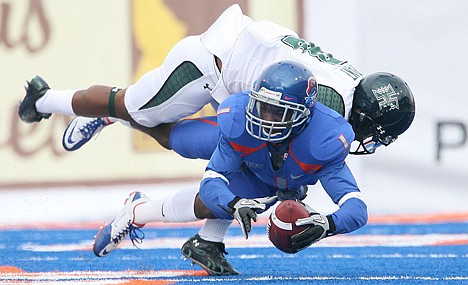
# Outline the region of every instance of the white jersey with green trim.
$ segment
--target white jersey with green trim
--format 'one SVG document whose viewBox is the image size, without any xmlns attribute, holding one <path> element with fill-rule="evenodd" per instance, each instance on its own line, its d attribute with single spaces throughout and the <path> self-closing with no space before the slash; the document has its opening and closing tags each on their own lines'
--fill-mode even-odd
<svg viewBox="0 0 468 285">
<path fill-rule="evenodd" d="M 202 44 L 212 53 L 221 59 L 222 63 L 221 75 L 211 94 L 214 99 L 220 103 L 230 95 L 251 89 L 255 80 L 266 67 L 276 62 L 283 61 L 292 61 L 301 63 L 311 70 L 319 83 L 319 101 L 334 101 L 335 106 L 331 107 L 348 119 L 351 109 L 354 91 L 363 76 L 353 66 L 346 61 L 336 59 L 330 54 L 324 52 L 317 46 L 302 39 L 292 30 L 268 21 L 253 21 L 248 17 L 244 15 L 238 5 L 232 5 L 218 19 L 201 37 Z M 342 98 L 341 103 L 336 103 L 337 96 Z"/>
</svg>

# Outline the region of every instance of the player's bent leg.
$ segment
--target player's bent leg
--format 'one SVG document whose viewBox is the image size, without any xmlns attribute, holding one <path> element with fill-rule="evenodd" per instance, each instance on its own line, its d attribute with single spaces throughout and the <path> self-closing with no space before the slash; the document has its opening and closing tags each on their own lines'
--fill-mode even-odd
<svg viewBox="0 0 468 285">
<path fill-rule="evenodd" d="M 134 126 L 134 127 L 155 139 L 160 145 L 169 150 L 172 150 L 183 157 L 195 159 L 209 159 L 216 147 L 219 137 L 219 130 L 215 115 L 210 117 L 203 117 L 191 119 L 184 119 L 177 123 L 164 123 L 152 128 L 146 128 L 139 126 Z"/>
<path fill-rule="evenodd" d="M 239 274 L 226 259 L 224 255 L 228 253 L 225 250 L 225 245 L 221 242 L 214 242 L 208 241 L 202 238 L 197 234 L 186 242 L 182 247 L 182 253 L 186 258 L 190 258 L 193 262 L 199 265 L 211 275 L 230 275 Z M 252 198 L 273 195 L 275 194 L 274 187 L 265 187 L 263 183 L 257 178 L 251 174 L 246 172 L 238 172 L 229 176 L 229 188 L 233 193 L 242 197 Z M 216 223 L 211 225 L 211 235 L 208 228 L 198 232 L 211 237 L 215 231 L 219 231 L 223 229 L 223 225 L 216 225 L 217 220 L 210 220 L 205 223 L 211 222 Z M 195 199 L 195 207 L 196 213 L 203 213 L 208 208 L 203 204 L 199 195 Z M 226 218 L 226 212 L 220 209 L 219 211 L 211 209 L 210 214 L 218 218 Z"/>
<path fill-rule="evenodd" d="M 198 232 L 199 235 L 202 239 L 213 242 L 223 242 L 226 236 L 227 232 L 229 228 L 232 224 L 234 220 L 214 219 L 206 219 L 205 222 L 201 228 Z"/>
<path fill-rule="evenodd" d="M 26 90 L 26 94 L 24 98 L 20 103 L 18 112 L 19 116 L 24 122 L 29 123 L 38 122 L 44 119 L 48 119 L 51 115 L 51 113 L 42 113 L 37 111 L 36 104 L 37 100 L 43 97 L 50 88 L 46 82 L 40 77 L 36 76 L 29 82 L 27 82 Z"/>
<path fill-rule="evenodd" d="M 214 242 L 208 241 L 202 238 L 197 234 L 186 242 L 182 247 L 182 253 L 186 258 L 190 258 L 192 262 L 199 265 L 211 275 L 230 275 L 239 274 L 227 260 L 224 255 L 226 253 L 224 244 L 221 242 Z M 232 192 L 242 197 L 253 198 L 257 197 L 275 195 L 274 187 L 265 187 L 263 183 L 257 178 L 251 174 L 244 172 L 239 172 L 229 176 L 230 183 L 229 186 Z M 195 206 L 196 214 L 206 214 L 206 210 L 210 210 L 202 203 L 200 196 L 198 195 L 195 201 Z M 219 225 L 213 224 L 210 231 L 209 227 L 198 233 L 208 236 L 213 236 L 215 231 L 219 231 L 223 229 L 223 224 Z M 219 211 L 211 210 L 209 214 L 219 218 L 226 217 L 226 212 L 220 209 Z M 217 219 L 205 222 L 210 222 L 217 223 Z"/>
<path fill-rule="evenodd" d="M 197 193 L 196 197 L 195 195 L 194 206 L 194 212 L 195 216 L 199 219 L 216 219 L 211 210 L 207 207 L 205 205 L 201 200 L 200 195 Z"/>
<path fill-rule="evenodd" d="M 125 202 L 124 206 L 120 212 L 112 222 L 104 227 L 102 227 L 96 236 L 93 247 L 93 251 L 96 256 L 101 257 L 105 256 L 118 247 L 119 244 L 128 236 L 129 236 L 133 244 L 140 243 L 144 236 L 140 229 L 145 224 L 138 224 L 134 222 L 134 213 L 136 206 L 151 200 L 140 192 L 132 192 Z"/>
<path fill-rule="evenodd" d="M 161 222 L 187 222 L 196 221 L 200 219 L 215 218 L 211 211 L 200 201 L 197 188 L 188 188 L 169 196 L 147 202 L 142 204 L 133 211 L 133 215 L 134 223 L 145 223 L 158 221 Z M 222 241 L 209 241 L 202 238 L 198 235 L 188 240 L 183 246 L 181 251 L 184 256 L 191 259 L 194 263 L 198 264 L 211 275 L 230 275 L 238 273 L 225 258 L 226 251 L 222 240 L 232 221 L 230 220 L 207 220 L 199 234 L 208 238 L 212 237 Z"/>
<path fill-rule="evenodd" d="M 240 273 L 226 260 L 225 256 L 226 252 L 224 243 L 222 241 L 232 221 L 233 220 L 224 220 L 216 219 L 209 209 L 203 204 L 198 194 L 194 203 L 195 215 L 199 218 L 207 218 L 204 225 L 197 235 L 192 237 L 182 245 L 181 251 L 185 258 L 190 259 L 194 263 L 200 266 L 211 275 L 235 275 Z M 214 241 L 206 240 L 211 237 Z M 199 235 L 203 235 L 204 239 Z"/>
<path fill-rule="evenodd" d="M 220 133 L 217 122 L 216 116 L 211 116 L 207 117 L 203 117 L 192 119 L 181 120 L 176 126 L 174 126 L 170 134 L 170 140 L 169 142 L 170 148 L 183 157 L 195 159 L 209 159 L 216 148 Z"/>
<path fill-rule="evenodd" d="M 147 128 L 140 126 L 132 126 L 136 129 L 150 136 L 154 139 L 163 147 L 169 150 L 172 150 L 171 146 L 170 148 L 170 143 L 171 133 L 173 129 L 178 123 L 164 123 L 152 128 Z"/>
<path fill-rule="evenodd" d="M 127 89 L 120 89 L 116 87 L 98 85 L 94 85 L 86 89 L 78 90 L 74 92 L 71 102 L 71 105 L 74 113 L 72 115 L 77 116 L 75 115 L 94 118 L 95 117 L 115 117 L 129 122 L 133 121 L 128 112 L 124 103 L 124 97 L 125 99 Z M 54 97 L 57 98 L 51 98 L 52 103 L 59 100 L 58 96 L 63 95 L 64 91 L 57 91 Z M 48 109 L 52 108 L 49 103 Z"/>
<path fill-rule="evenodd" d="M 68 125 L 64 132 L 62 139 L 62 145 L 65 150 L 69 151 L 73 151 L 77 150 L 87 143 L 91 138 L 96 136 L 103 128 L 113 123 L 107 117 L 99 118 L 75 117 Z"/>
<path fill-rule="evenodd" d="M 126 109 L 134 121 L 144 127 L 151 128 L 163 123 L 172 123 L 197 112 L 213 100 L 210 93 L 218 80 L 219 76 L 214 57 L 202 44 L 199 36 L 190 36 L 179 41 L 170 51 L 161 66 L 145 74 L 134 84 L 128 87 L 125 95 L 124 102 Z"/>
</svg>

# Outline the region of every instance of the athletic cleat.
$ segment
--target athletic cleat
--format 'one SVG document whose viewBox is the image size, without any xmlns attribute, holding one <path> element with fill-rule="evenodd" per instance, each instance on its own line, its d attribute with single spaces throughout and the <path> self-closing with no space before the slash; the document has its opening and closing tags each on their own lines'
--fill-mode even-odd
<svg viewBox="0 0 468 285">
<path fill-rule="evenodd" d="M 74 151 L 80 148 L 85 144 L 93 137 L 99 133 L 103 128 L 111 123 L 108 119 L 104 118 L 95 118 L 79 117 L 75 117 L 68 125 L 64 132 L 62 139 L 62 144 L 64 149 L 68 151 Z"/>
<path fill-rule="evenodd" d="M 143 224 L 136 224 L 134 221 L 134 210 L 137 205 L 150 201 L 142 192 L 132 192 L 125 202 L 124 206 L 118 216 L 109 224 L 102 227 L 95 237 L 95 241 L 93 247 L 93 251 L 96 256 L 101 257 L 105 256 L 118 247 L 118 246 L 126 236 L 129 236 L 134 246 L 141 244 L 145 234 L 139 229 L 145 225 Z"/>
<path fill-rule="evenodd" d="M 211 275 L 236 275 L 240 273 L 232 267 L 233 266 L 225 259 L 224 254 L 228 254 L 225 250 L 225 245 L 221 242 L 212 242 L 204 240 L 197 234 L 191 238 L 183 245 L 181 250 L 183 255 L 187 258 L 192 259 L 192 265 L 195 263 L 202 267 L 206 271 Z"/>
<path fill-rule="evenodd" d="M 41 113 L 37 111 L 35 104 L 50 88 L 46 82 L 40 77 L 36 76 L 29 82 L 27 82 L 27 86 L 25 87 L 26 93 L 24 99 L 20 102 L 19 109 L 18 113 L 21 120 L 27 123 L 39 122 L 43 119 L 47 119 L 53 114 L 47 113 Z"/>
</svg>

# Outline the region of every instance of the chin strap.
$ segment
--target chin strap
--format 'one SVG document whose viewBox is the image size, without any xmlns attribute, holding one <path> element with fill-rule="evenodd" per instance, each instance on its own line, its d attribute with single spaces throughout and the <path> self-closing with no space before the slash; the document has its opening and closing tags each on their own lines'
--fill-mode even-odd
<svg viewBox="0 0 468 285">
<path fill-rule="evenodd" d="M 375 153 L 375 149 L 371 150 L 368 150 L 363 143 L 364 142 L 359 142 L 359 144 L 357 148 L 353 151 L 348 152 L 353 155 L 367 155 Z"/>
</svg>

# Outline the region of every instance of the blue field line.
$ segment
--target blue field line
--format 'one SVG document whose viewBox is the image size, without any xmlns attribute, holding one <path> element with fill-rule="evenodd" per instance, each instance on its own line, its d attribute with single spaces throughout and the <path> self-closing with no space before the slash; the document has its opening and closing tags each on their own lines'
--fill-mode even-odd
<svg viewBox="0 0 468 285">
<path fill-rule="evenodd" d="M 382 234 L 386 235 L 407 234 L 463 234 L 468 233 L 468 223 L 443 223 L 425 224 L 387 224 L 383 225 L 373 224 L 367 225 L 349 234 L 350 235 L 358 235 L 369 234 L 373 235 Z"/>
<path fill-rule="evenodd" d="M 247 247 L 226 247 L 229 253 L 226 257 L 242 274 L 237 276 L 225 277 L 193 276 L 172 276 L 160 275 L 163 270 L 177 270 L 181 271 L 200 270 L 198 266 L 191 266 L 189 260 L 184 260 L 178 248 L 143 249 L 139 250 L 125 248 L 116 250 L 104 258 L 98 258 L 89 250 L 69 250 L 39 251 L 33 249 L 38 245 L 72 244 L 84 241 L 90 245 L 97 230 L 70 230 L 52 229 L 46 230 L 17 229 L 0 231 L 0 268 L 9 266 L 24 270 L 24 274 L 8 274 L 0 272 L 0 283 L 19 283 L 23 282 L 63 284 L 89 281 L 95 284 L 109 284 L 132 279 L 174 282 L 178 284 L 298 284 L 468 284 L 468 244 L 437 246 L 394 246 L 326 247 L 312 246 L 294 255 L 283 253 L 271 246 L 255 248 Z M 446 223 L 448 224 L 388 225 L 368 225 L 350 235 L 359 237 L 361 235 L 399 235 L 468 234 L 468 223 Z M 199 228 L 146 228 L 145 232 L 147 240 L 164 237 L 184 240 L 197 232 Z M 228 237 L 242 237 L 239 226 L 233 226 L 228 233 Z M 252 235 L 266 235 L 264 226 L 254 226 Z M 140 272 L 134 277 L 128 272 Z"/>
</svg>

